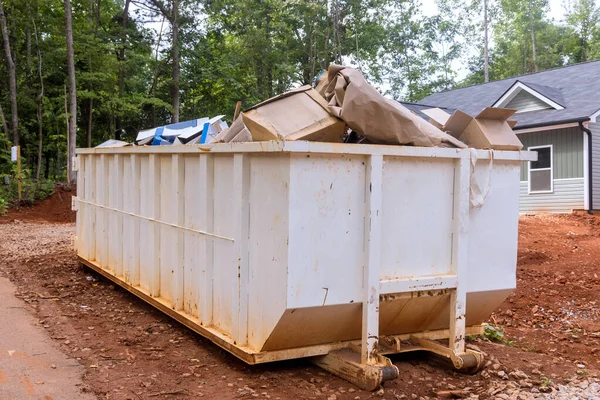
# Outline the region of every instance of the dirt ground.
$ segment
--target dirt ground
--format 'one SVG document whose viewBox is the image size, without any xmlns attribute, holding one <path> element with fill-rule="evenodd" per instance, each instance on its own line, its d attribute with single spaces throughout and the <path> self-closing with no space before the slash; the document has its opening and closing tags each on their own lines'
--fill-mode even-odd
<svg viewBox="0 0 600 400">
<path fill-rule="evenodd" d="M 462 375 L 432 363 L 418 355 L 405 355 L 392 358 L 400 370 L 400 377 L 376 393 L 366 392 L 313 366 L 305 359 L 259 366 L 249 366 L 94 273 L 79 266 L 71 249 L 71 236 L 74 230 L 69 193 L 61 190 L 49 200 L 33 209 L 10 213 L 8 217 L 0 217 L 0 275 L 8 277 L 18 288 L 17 296 L 23 299 L 58 347 L 85 367 L 84 388 L 101 399 L 189 399 L 203 397 L 213 399 L 265 398 L 270 399 L 424 399 L 465 397 L 480 398 L 527 398 L 505 395 L 512 388 L 534 393 L 552 391 L 557 385 L 567 381 L 597 376 L 600 369 L 600 268 L 600 218 L 584 215 L 521 217 L 520 224 L 518 264 L 518 288 L 488 321 L 505 335 L 494 342 L 479 337 L 469 341 L 486 353 L 487 368 L 472 376 Z"/>
</svg>

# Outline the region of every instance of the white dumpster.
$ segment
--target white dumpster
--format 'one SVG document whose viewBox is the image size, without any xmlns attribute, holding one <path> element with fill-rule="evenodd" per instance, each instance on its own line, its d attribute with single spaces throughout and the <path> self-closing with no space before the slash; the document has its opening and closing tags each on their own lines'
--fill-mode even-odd
<svg viewBox="0 0 600 400">
<path fill-rule="evenodd" d="M 80 261 L 250 364 L 313 356 L 320 365 L 370 390 L 398 373 L 383 355 L 414 349 L 426 349 L 448 357 L 457 368 L 477 366 L 481 360 L 478 354 L 465 350 L 464 335 L 481 332 L 481 325 L 515 287 L 520 162 L 535 159 L 535 153 L 524 152 L 305 142 L 257 142 L 192 146 L 160 146 L 78 150 L 78 165 L 76 250 Z M 449 346 L 443 346 L 431 340 L 449 338 Z"/>
</svg>

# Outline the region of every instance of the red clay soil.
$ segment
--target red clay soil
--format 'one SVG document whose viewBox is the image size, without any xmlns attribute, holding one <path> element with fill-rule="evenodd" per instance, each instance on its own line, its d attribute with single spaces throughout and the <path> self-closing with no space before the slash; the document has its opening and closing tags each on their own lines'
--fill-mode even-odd
<svg viewBox="0 0 600 400">
<path fill-rule="evenodd" d="M 504 326 L 507 334 L 520 346 L 535 352 L 550 354 L 574 363 L 584 364 L 598 371 L 600 366 L 600 218 L 584 214 L 535 217 L 530 215 L 520 219 L 517 282 L 517 289 L 492 317 L 492 321 Z"/>
<path fill-rule="evenodd" d="M 0 223 L 16 221 L 48 222 L 55 223 L 66 223 L 75 222 L 76 218 L 76 213 L 71 210 L 71 200 L 72 196 L 76 195 L 76 187 L 72 186 L 70 189 L 60 185 L 57 185 L 52 195 L 43 201 L 37 201 L 31 206 L 23 206 L 16 209 L 12 208 L 8 210 L 8 216 L 0 216 Z"/>
<path fill-rule="evenodd" d="M 600 303 L 600 286 L 598 262 L 600 258 L 600 218 L 585 216 L 547 216 L 543 217 L 523 217 L 520 222 L 518 288 L 490 319 L 490 323 L 505 331 L 504 343 L 494 343 L 482 337 L 469 341 L 486 353 L 486 368 L 473 376 L 466 376 L 430 362 L 418 355 L 403 355 L 392 358 L 400 370 L 400 378 L 385 383 L 383 391 L 376 393 L 365 392 L 301 359 L 258 366 L 249 366 L 89 270 L 82 268 L 69 248 L 73 225 L 14 222 L 0 226 L 0 234 L 13 248 L 5 247 L 7 255 L 0 259 L 0 274 L 5 274 L 19 287 L 19 293 L 60 348 L 86 367 L 85 383 L 88 389 L 102 399 L 244 399 L 248 398 L 283 399 L 433 399 L 456 389 L 463 394 L 476 394 L 481 399 L 495 398 L 503 386 L 510 385 L 529 391 L 548 389 L 548 382 L 560 383 L 576 375 L 595 376 L 600 368 L 600 330 L 598 310 Z M 515 378 L 517 372 L 525 372 L 529 379 Z"/>
</svg>

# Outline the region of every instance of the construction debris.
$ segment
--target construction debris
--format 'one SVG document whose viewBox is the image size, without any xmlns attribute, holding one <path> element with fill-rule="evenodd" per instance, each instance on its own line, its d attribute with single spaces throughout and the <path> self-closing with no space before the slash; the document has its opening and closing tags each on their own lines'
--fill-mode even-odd
<svg viewBox="0 0 600 400">
<path fill-rule="evenodd" d="M 515 121 L 508 121 L 514 110 L 488 107 L 474 118 L 458 109 L 452 115 L 439 108 L 424 109 L 423 113 L 429 117 L 429 121 L 414 113 L 397 101 L 385 97 L 366 81 L 360 71 L 352 68 L 332 64 L 318 79 L 316 88 L 306 85 L 268 99 L 238 114 L 238 107 L 231 127 L 223 120 L 224 115 L 187 121 L 140 131 L 136 139 L 136 145 L 171 145 L 283 140 L 299 140 L 341 143 L 363 143 L 433 147 L 443 147 L 512 150 L 522 150 L 522 144 L 512 130 Z"/>
<path fill-rule="evenodd" d="M 225 116 L 221 115 L 211 118 L 206 117 L 153 128 L 138 132 L 135 143 L 138 145 L 161 145 L 184 144 L 198 144 L 211 143 L 220 132 L 228 127 L 227 123 L 221 119 Z"/>
<path fill-rule="evenodd" d="M 360 72 L 355 69 L 332 64 L 329 68 L 327 75 L 322 77 L 318 85 L 320 92 L 329 102 L 329 108 L 332 113 L 342 119 L 353 130 L 376 144 L 407 145 L 430 147 L 437 147 L 441 146 L 466 148 L 466 145 L 413 113 L 398 102 L 384 97 L 375 88 L 368 84 Z"/>
<path fill-rule="evenodd" d="M 474 118 L 459 110 L 456 111 L 451 115 L 445 111 L 438 108 L 432 108 L 421 111 L 432 119 L 429 121 L 444 131 L 464 142 L 471 147 L 482 149 L 511 150 L 521 150 L 523 146 L 512 129 L 514 125 L 514 121 L 508 121 L 508 118 L 516 112 L 516 110 L 490 107 L 487 107 Z"/>
<path fill-rule="evenodd" d="M 345 122 L 329 113 L 327 102 L 316 90 L 306 85 L 267 100 L 241 113 L 242 120 L 249 130 L 254 141 L 283 140 L 303 140 L 329 142 L 342 142 L 345 129 Z"/>
</svg>

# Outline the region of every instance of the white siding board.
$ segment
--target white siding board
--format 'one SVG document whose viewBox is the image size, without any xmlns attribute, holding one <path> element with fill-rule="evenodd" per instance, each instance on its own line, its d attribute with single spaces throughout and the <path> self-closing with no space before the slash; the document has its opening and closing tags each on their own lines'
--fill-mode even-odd
<svg viewBox="0 0 600 400">
<path fill-rule="evenodd" d="M 524 90 L 521 90 L 504 108 L 516 109 L 518 113 L 547 109 L 553 108 L 543 101 L 531 94 Z"/>
<path fill-rule="evenodd" d="M 574 179 L 554 179 L 554 193 L 528 194 L 528 182 L 522 181 L 520 185 L 520 199 L 519 210 L 521 214 L 528 213 L 548 212 L 551 213 L 569 213 L 575 210 L 579 210 L 584 209 L 584 178 L 578 178 Z"/>
<path fill-rule="evenodd" d="M 593 209 L 600 209 L 600 123 L 591 123 L 588 127 L 592 133 L 592 160 L 591 158 L 592 166 L 592 205 Z"/>
</svg>

